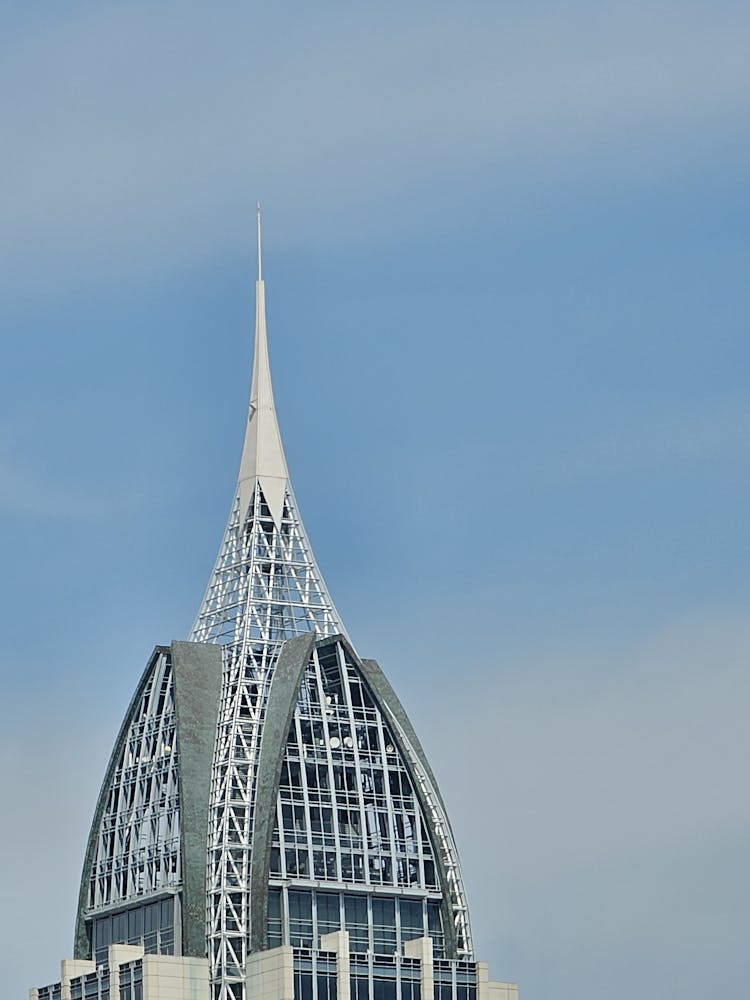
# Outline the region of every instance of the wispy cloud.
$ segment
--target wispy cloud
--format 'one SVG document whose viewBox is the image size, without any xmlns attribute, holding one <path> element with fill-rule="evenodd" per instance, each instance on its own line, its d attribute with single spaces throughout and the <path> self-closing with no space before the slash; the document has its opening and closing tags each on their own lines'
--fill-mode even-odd
<svg viewBox="0 0 750 1000">
<path fill-rule="evenodd" d="M 0 209 L 6 267 L 15 259 L 14 273 L 38 259 L 56 256 L 62 269 L 83 252 L 99 267 L 112 260 L 137 267 L 138 256 L 168 244 L 169 253 L 194 253 L 232 220 L 235 237 L 248 227 L 242 216 L 259 190 L 280 206 L 277 232 L 319 225 L 323 208 L 352 239 L 361 223 L 356 208 L 399 199 L 399 215 L 419 209 L 420 191 L 447 184 L 455 191 L 532 171 L 552 174 L 606 158 L 611 170 L 652 172 L 681 166 L 686 142 L 695 152 L 719 134 L 736 133 L 750 101 L 750 75 L 745 46 L 750 20 L 746 5 L 722 4 L 536 5 L 532 8 L 433 6 L 411 10 L 348 8 L 329 18 L 281 11 L 262 14 L 231 4 L 231 16 L 218 17 L 197 5 L 84 6 L 70 13 L 50 15 L 46 25 L 9 33 L 0 81 L 4 102 L 4 200 Z"/>
</svg>

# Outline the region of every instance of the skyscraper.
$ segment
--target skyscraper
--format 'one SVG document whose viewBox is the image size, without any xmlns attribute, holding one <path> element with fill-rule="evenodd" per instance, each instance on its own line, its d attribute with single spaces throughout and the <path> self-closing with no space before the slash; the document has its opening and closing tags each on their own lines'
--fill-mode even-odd
<svg viewBox="0 0 750 1000">
<path fill-rule="evenodd" d="M 438 785 L 407 715 L 375 660 L 360 658 L 339 617 L 314 558 L 292 490 L 275 409 L 269 365 L 259 211 L 254 354 L 249 411 L 236 486 L 224 535 L 189 641 L 156 647 L 137 687 L 119 733 L 102 786 L 86 849 L 76 922 L 75 959 L 63 963 L 61 982 L 31 993 L 39 1000 L 176 1000 L 183 996 L 203 1000 L 397 1000 L 502 1000 L 516 996 L 515 986 L 487 982 L 486 967 L 474 961 L 468 910 L 457 850 Z"/>
</svg>

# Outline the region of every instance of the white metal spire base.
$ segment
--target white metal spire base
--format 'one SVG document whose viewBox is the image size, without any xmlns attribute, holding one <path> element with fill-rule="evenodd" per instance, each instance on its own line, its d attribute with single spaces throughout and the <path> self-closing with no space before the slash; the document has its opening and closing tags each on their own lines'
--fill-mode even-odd
<svg viewBox="0 0 750 1000">
<path fill-rule="evenodd" d="M 343 631 L 313 557 L 289 487 L 285 492 L 278 525 L 273 517 L 260 482 L 256 478 L 245 518 L 241 518 L 241 490 L 237 493 L 214 573 L 191 637 L 192 641 L 222 643 L 225 647 L 225 669 L 215 755 L 209 821 L 208 868 L 208 914 L 212 977 L 220 1000 L 244 997 L 242 978 L 248 952 L 248 874 L 255 796 L 255 780 L 265 707 L 276 655 L 285 640 L 310 631 L 325 636 Z"/>
<path fill-rule="evenodd" d="M 321 576 L 295 505 L 290 485 L 286 482 L 277 521 L 268 502 L 260 479 L 256 477 L 250 487 L 249 502 L 242 515 L 246 492 L 239 484 L 216 564 L 191 635 L 191 641 L 219 643 L 231 647 L 235 655 L 256 657 L 265 644 L 275 645 L 302 633 L 315 631 L 324 636 L 343 631 L 339 618 Z"/>
</svg>

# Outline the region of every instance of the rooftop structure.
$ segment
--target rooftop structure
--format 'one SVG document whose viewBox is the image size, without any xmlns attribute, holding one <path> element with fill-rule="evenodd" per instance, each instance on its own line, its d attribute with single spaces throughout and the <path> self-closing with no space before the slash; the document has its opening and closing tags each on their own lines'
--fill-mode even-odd
<svg viewBox="0 0 750 1000">
<path fill-rule="evenodd" d="M 249 409 L 236 488 L 216 561 L 189 640 L 154 649 L 120 728 L 100 793 L 86 849 L 76 924 L 75 959 L 63 964 L 61 982 L 31 993 L 41 1000 L 178 1000 L 183 997 L 205 1000 L 397 1000 L 501 1000 L 517 996 L 512 984 L 488 984 L 486 967 L 474 962 L 468 910 L 456 845 L 436 780 L 406 713 L 376 661 L 360 657 L 345 630 L 316 563 L 291 486 L 276 413 L 270 373 L 258 209 L 258 268 L 253 369 Z"/>
</svg>

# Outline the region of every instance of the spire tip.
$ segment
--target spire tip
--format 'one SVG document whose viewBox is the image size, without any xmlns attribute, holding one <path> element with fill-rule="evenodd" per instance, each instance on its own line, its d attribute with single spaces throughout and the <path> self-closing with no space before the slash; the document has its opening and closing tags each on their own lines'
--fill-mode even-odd
<svg viewBox="0 0 750 1000">
<path fill-rule="evenodd" d="M 262 281 L 262 265 L 261 242 L 261 205 L 259 201 L 257 203 L 257 240 L 258 262 L 258 281 Z"/>
</svg>

